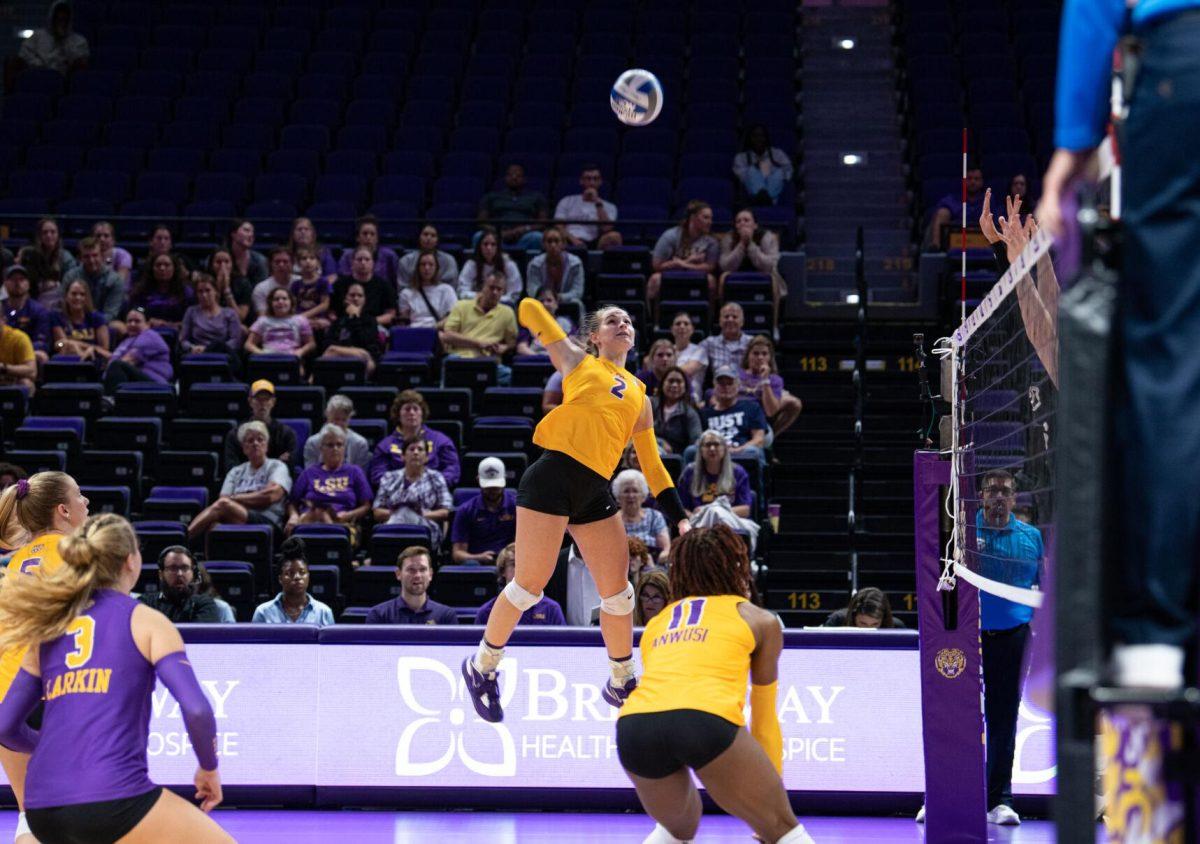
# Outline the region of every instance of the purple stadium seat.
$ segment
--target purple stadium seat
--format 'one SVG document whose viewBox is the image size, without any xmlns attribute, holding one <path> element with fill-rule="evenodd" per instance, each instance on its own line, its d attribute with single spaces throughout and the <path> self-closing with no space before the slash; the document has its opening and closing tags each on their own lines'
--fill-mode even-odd
<svg viewBox="0 0 1200 844">
<path fill-rule="evenodd" d="M 455 203 L 476 204 L 485 193 L 485 183 L 480 179 L 465 177 L 442 177 L 434 182 L 432 195 L 434 203 L 441 204 Z"/>
<path fill-rule="evenodd" d="M 211 172 L 226 173 L 237 173 L 248 179 L 258 175 L 262 169 L 262 154 L 256 149 L 235 147 L 214 150 L 209 156 L 209 168 Z"/>
<path fill-rule="evenodd" d="M 191 175 L 204 168 L 205 151 L 196 149 L 163 147 L 151 150 L 147 164 L 148 169 L 153 171 L 179 173 Z"/>
<path fill-rule="evenodd" d="M 302 150 L 322 153 L 328 150 L 330 143 L 330 134 L 328 129 L 321 125 L 294 124 L 283 127 L 280 131 L 280 141 L 279 145 L 281 150 Z"/>
<path fill-rule="evenodd" d="M 377 167 L 377 156 L 370 151 L 351 149 L 340 149 L 327 155 L 325 161 L 325 174 L 330 175 L 340 175 L 355 176 L 368 180 L 375 178 Z"/>
<path fill-rule="evenodd" d="M 388 175 L 400 175 L 424 177 L 433 170 L 434 158 L 432 152 L 400 149 L 389 153 L 383 156 L 381 172 Z"/>
<path fill-rule="evenodd" d="M 53 170 L 22 170 L 8 175 L 8 192 L 11 197 L 25 199 L 37 199 L 45 201 L 52 201 L 60 198 L 65 194 L 67 176 L 65 172 Z"/>
<path fill-rule="evenodd" d="M 423 201 L 425 194 L 425 180 L 417 176 L 384 175 L 377 178 L 372 186 L 373 190 L 372 202 L 377 203 L 393 201 L 418 202 Z M 479 193 L 472 201 L 478 201 Z"/>
<path fill-rule="evenodd" d="M 129 191 L 130 178 L 128 174 L 120 172 L 95 170 L 82 170 L 77 173 L 72 182 L 72 196 L 82 199 L 102 200 L 110 204 L 118 204 L 126 199 Z M 68 213 L 60 207 L 59 213 Z"/>
<path fill-rule="evenodd" d="M 256 203 L 264 201 L 277 201 L 294 207 L 299 206 L 308 190 L 309 180 L 304 176 L 292 173 L 267 173 L 257 177 L 254 181 L 254 195 Z"/>
<path fill-rule="evenodd" d="M 269 47 L 258 52 L 255 57 L 255 71 L 259 73 L 271 73 L 292 79 L 299 73 L 304 63 L 305 53 L 300 49 L 294 47 L 280 48 Z"/>
</svg>

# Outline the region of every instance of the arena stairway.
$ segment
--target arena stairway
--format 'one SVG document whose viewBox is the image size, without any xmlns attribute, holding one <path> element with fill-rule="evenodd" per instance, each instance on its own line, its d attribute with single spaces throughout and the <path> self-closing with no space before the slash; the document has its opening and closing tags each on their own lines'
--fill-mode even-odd
<svg viewBox="0 0 1200 844">
<path fill-rule="evenodd" d="M 842 301 L 854 288 L 854 242 L 857 226 L 864 226 L 872 282 L 871 299 L 877 301 L 911 301 L 911 221 L 896 97 L 890 13 L 885 2 L 848 5 L 835 4 L 804 8 L 802 33 L 803 175 L 803 224 L 808 260 L 808 299 L 815 301 Z M 857 163 L 847 166 L 845 156 L 857 156 Z M 852 50 L 840 46 L 853 40 Z"/>
<path fill-rule="evenodd" d="M 789 390 L 805 402 L 800 421 L 775 440 L 772 502 L 781 505 L 780 532 L 770 537 L 763 583 L 768 607 L 780 613 L 789 627 L 821 624 L 831 611 L 845 606 L 851 590 L 851 546 L 848 524 L 850 472 L 855 460 L 853 373 L 856 329 L 853 323 L 790 323 L 782 327 L 782 375 Z M 911 458 L 923 420 L 912 352 L 912 333 L 932 333 L 932 326 L 909 323 L 871 324 L 866 341 L 868 368 L 863 444 L 863 478 L 855 539 L 859 587 L 875 586 L 886 591 L 899 618 L 915 625 Z"/>
</svg>

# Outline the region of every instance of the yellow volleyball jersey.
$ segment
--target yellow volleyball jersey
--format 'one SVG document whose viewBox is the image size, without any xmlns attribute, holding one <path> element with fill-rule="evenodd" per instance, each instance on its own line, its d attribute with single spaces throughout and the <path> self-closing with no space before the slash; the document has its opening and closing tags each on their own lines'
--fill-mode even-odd
<svg viewBox="0 0 1200 844">
<path fill-rule="evenodd" d="M 754 634 L 737 609 L 747 599 L 737 594 L 686 598 L 668 605 L 646 625 L 641 640 L 643 671 L 638 686 L 620 710 L 620 716 L 684 709 L 698 710 L 718 716 L 740 726 L 745 724 L 744 709 L 750 672 L 750 657 L 755 648 Z"/>
<path fill-rule="evenodd" d="M 535 430 L 534 442 L 543 448 L 563 452 L 608 480 L 618 464 L 642 411 L 645 395 L 645 386 L 624 368 L 606 360 L 587 355 L 563 380 L 563 402 L 542 419 Z"/>
<path fill-rule="evenodd" d="M 6 576 L 13 576 L 19 574 L 31 574 L 37 571 L 52 572 L 63 563 L 58 548 L 61 534 L 47 534 L 28 543 L 17 550 L 9 560 L 6 569 Z M 0 700 L 4 697 L 19 671 L 28 649 L 23 647 L 7 650 L 0 657 Z"/>
</svg>

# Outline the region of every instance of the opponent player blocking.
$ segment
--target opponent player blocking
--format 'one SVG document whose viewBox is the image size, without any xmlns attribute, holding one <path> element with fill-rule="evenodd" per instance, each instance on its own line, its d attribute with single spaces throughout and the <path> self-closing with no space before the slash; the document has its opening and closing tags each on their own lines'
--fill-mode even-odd
<svg viewBox="0 0 1200 844">
<path fill-rule="evenodd" d="M 641 639 L 644 676 L 620 712 L 616 730 L 618 756 L 648 814 L 659 823 L 643 844 L 687 844 L 696 834 L 703 806 L 689 771 L 694 770 L 709 794 L 723 809 L 748 823 L 760 840 L 774 844 L 813 844 L 811 839 L 792 811 L 781 780 L 783 745 L 776 709 L 778 662 L 784 640 L 778 618 L 750 602 L 755 593 L 745 544 L 726 525 L 710 529 L 695 529 L 671 548 L 669 574 L 671 594 L 683 596 L 648 621 Z M 745 730 L 744 709 L 748 677 L 750 681 L 751 730 Z"/>
<path fill-rule="evenodd" d="M 25 782 L 26 815 L 33 834 L 43 842 L 145 843 L 166 841 L 213 844 L 233 841 L 206 813 L 221 802 L 222 797 L 215 745 L 217 722 L 187 659 L 180 633 L 163 615 L 129 597 L 142 569 L 137 537 L 129 523 L 117 515 L 105 514 L 89 518 L 79 529 L 60 540 L 58 550 L 62 562 L 54 572 L 27 577 L 8 576 L 0 586 L 0 649 L 29 648 L 20 670 L 0 705 L 0 744 L 31 755 Z M 200 765 L 195 776 L 196 795 L 204 812 L 149 781 L 147 747 L 152 694 L 157 677 L 178 703 Z M 40 731 L 31 730 L 25 720 L 44 697 L 45 709 Z"/>
<path fill-rule="evenodd" d="M 638 683 L 632 658 L 632 617 L 635 589 L 627 580 L 628 561 L 626 537 L 619 510 L 609 490 L 609 481 L 631 436 L 644 474 L 665 515 L 684 534 L 689 524 L 674 486 L 660 458 L 645 386 L 622 366 L 636 339 L 630 316 L 620 307 L 602 307 L 585 322 L 586 351 L 568 338 L 557 322 L 536 299 L 524 298 L 519 305 L 519 320 L 546 348 L 556 369 L 562 374 L 564 401 L 538 423 L 533 441 L 546 451 L 523 475 L 517 493 L 516 572 L 495 603 L 477 653 L 463 661 L 462 672 L 479 717 L 495 723 L 503 719 L 497 674 L 506 643 L 523 612 L 538 602 L 556 564 L 564 532 L 569 532 L 587 565 L 601 596 L 600 627 L 610 662 L 611 676 L 601 691 L 605 700 L 619 708 Z"/>
<path fill-rule="evenodd" d="M 47 471 L 19 480 L 0 495 L 0 545 L 15 549 L 7 564 L 6 574 L 11 576 L 53 572 L 63 565 L 58 546 L 60 538 L 82 525 L 87 518 L 89 501 L 82 494 L 75 480 L 63 472 Z M 13 789 L 19 811 L 18 822 L 14 838 L 15 844 L 29 844 L 34 841 L 25 816 L 25 781 L 30 754 L 0 746 L 0 762 Z M 5 650 L 0 656 L 0 698 L 6 697 L 27 653 L 24 646 Z M 40 721 L 40 713 L 35 713 L 30 720 L 35 727 Z"/>
</svg>

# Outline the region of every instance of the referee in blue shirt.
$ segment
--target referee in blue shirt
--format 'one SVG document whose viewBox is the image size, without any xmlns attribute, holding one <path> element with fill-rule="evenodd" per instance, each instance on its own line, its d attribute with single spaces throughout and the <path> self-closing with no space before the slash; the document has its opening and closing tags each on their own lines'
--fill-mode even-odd
<svg viewBox="0 0 1200 844">
<path fill-rule="evenodd" d="M 1011 786 L 1016 733 L 1022 689 L 1024 652 L 1029 639 L 1033 608 L 980 590 L 981 633 L 986 731 L 986 757 L 988 822 L 1012 826 L 1021 822 L 1013 807 Z M 1039 585 L 1044 551 L 1040 530 L 1018 520 L 1013 514 L 1016 498 L 1016 480 L 1006 470 L 996 469 L 984 474 L 981 485 L 982 504 L 976 516 L 976 536 L 980 575 L 1025 590 Z"/>
<path fill-rule="evenodd" d="M 1122 686 L 1172 688 L 1182 684 L 1183 649 L 1195 632 L 1196 557 L 1200 530 L 1200 210 L 1200 157 L 1195 146 L 1200 134 L 1200 0 L 1139 0 L 1130 11 L 1125 0 L 1067 0 L 1063 14 L 1056 101 L 1056 150 L 1045 178 L 1038 219 L 1055 237 L 1062 233 L 1060 198 L 1067 184 L 1081 173 L 1091 152 L 1102 140 L 1108 115 L 1112 52 L 1120 36 L 1129 32 L 1141 42 L 1142 56 L 1121 137 L 1124 245 L 1116 331 L 1121 357 L 1114 419 L 1116 434 L 1119 576 L 1113 590 L 1122 600 L 1112 611 L 1113 680 Z"/>
</svg>

